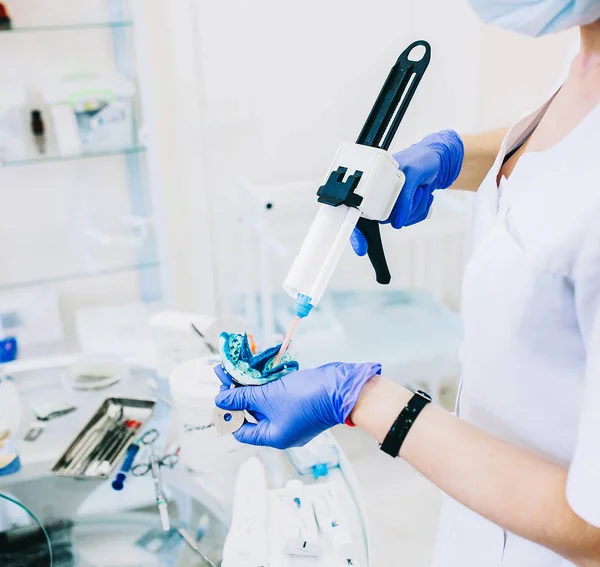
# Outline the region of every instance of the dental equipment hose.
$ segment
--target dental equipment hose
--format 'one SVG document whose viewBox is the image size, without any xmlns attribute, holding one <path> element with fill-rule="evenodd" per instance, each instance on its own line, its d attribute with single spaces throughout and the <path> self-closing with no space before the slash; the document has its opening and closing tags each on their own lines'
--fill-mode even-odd
<svg viewBox="0 0 600 567">
<path fill-rule="evenodd" d="M 21 503 L 6 494 L 0 493 L 0 499 L 3 499 L 16 505 L 28 514 L 28 515 L 39 527 L 42 531 L 45 537 L 47 543 L 49 556 L 49 567 L 53 567 L 53 554 L 51 540 L 49 535 L 46 529 L 42 523 L 37 517 L 34 513 Z"/>
</svg>

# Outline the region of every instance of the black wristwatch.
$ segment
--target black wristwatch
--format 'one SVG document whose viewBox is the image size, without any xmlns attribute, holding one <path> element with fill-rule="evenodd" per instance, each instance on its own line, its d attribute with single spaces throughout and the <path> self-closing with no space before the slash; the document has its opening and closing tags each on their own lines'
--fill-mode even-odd
<svg viewBox="0 0 600 567">
<path fill-rule="evenodd" d="M 382 451 L 388 454 L 394 458 L 398 457 L 402 445 L 408 433 L 416 419 L 425 406 L 432 401 L 431 396 L 425 392 L 417 390 L 397 418 L 389 431 L 380 447 Z"/>
</svg>

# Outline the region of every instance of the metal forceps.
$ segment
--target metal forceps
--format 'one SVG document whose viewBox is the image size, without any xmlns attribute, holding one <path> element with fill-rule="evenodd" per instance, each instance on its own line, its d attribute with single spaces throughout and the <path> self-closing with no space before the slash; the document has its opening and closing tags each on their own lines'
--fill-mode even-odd
<svg viewBox="0 0 600 567">
<path fill-rule="evenodd" d="M 154 450 L 154 444 L 159 435 L 157 429 L 150 429 L 139 438 L 138 443 L 149 447 L 150 451 L 150 455 L 149 462 L 136 465 L 130 470 L 133 476 L 143 476 L 150 472 L 153 479 L 155 492 L 156 502 L 160 517 L 163 530 L 170 531 L 170 522 L 168 514 L 167 499 L 164 491 L 160 469 L 162 465 L 172 469 L 176 465 L 179 459 L 178 455 L 174 453 L 165 455 L 161 458 L 157 457 Z"/>
</svg>

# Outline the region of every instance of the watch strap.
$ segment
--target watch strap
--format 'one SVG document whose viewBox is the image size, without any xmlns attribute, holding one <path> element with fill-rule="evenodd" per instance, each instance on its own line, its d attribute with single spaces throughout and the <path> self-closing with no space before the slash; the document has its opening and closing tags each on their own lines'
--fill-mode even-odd
<svg viewBox="0 0 600 567">
<path fill-rule="evenodd" d="M 394 458 L 398 457 L 402 445 L 407 435 L 418 416 L 427 404 L 431 402 L 431 397 L 425 392 L 418 389 L 400 413 L 393 424 L 380 447 L 382 451 L 388 454 Z"/>
</svg>

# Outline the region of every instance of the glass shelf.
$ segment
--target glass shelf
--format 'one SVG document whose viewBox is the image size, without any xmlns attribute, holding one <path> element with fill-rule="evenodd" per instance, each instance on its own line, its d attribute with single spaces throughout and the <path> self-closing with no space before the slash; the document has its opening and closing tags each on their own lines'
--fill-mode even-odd
<svg viewBox="0 0 600 567">
<path fill-rule="evenodd" d="M 32 155 L 19 159 L 0 161 L 0 167 L 8 167 L 29 165 L 53 162 L 68 161 L 91 158 L 141 153 L 146 151 L 146 147 L 139 145 L 122 148 L 108 149 L 95 152 L 84 152 L 79 154 L 69 155 L 49 154 L 39 155 Z"/>
<path fill-rule="evenodd" d="M 128 20 L 124 20 L 122 21 L 92 22 L 88 23 L 59 24 L 51 25 L 25 26 L 18 26 L 18 25 L 6 30 L 0 30 L 0 34 L 7 33 L 24 33 L 41 32 L 64 31 L 77 30 L 100 29 L 110 29 L 132 27 L 133 22 Z"/>
<path fill-rule="evenodd" d="M 110 276 L 129 272 L 155 269 L 159 268 L 160 264 L 158 260 L 151 261 L 134 264 L 102 269 L 95 271 L 84 271 L 77 273 L 73 273 L 32 280 L 12 282 L 8 283 L 0 284 L 0 291 L 5 291 L 58 283 L 102 276 Z"/>
</svg>

